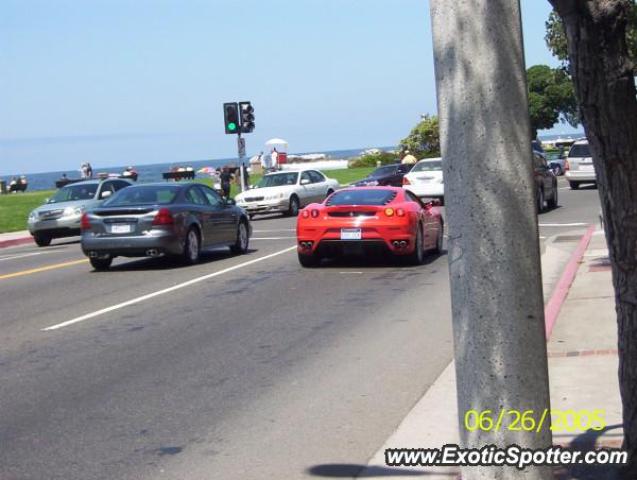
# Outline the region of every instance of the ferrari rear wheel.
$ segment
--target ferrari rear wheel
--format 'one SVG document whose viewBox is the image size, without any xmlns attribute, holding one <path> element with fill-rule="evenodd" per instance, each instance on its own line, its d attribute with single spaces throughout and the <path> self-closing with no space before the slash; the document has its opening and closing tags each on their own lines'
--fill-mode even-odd
<svg viewBox="0 0 637 480">
<path fill-rule="evenodd" d="M 442 252 L 444 236 L 444 229 L 442 221 L 439 226 L 439 230 L 436 241 L 436 245 L 433 250 L 434 253 L 438 254 Z"/>
<path fill-rule="evenodd" d="M 320 257 L 315 254 L 309 254 L 309 255 L 298 253 L 298 259 L 300 264 L 305 268 L 313 268 L 319 265 L 320 261 Z"/>
<path fill-rule="evenodd" d="M 411 265 L 421 265 L 424 261 L 425 256 L 424 253 L 423 241 L 422 226 L 421 224 L 418 224 L 415 241 L 415 247 L 413 252 L 406 257 L 407 262 Z"/>
</svg>

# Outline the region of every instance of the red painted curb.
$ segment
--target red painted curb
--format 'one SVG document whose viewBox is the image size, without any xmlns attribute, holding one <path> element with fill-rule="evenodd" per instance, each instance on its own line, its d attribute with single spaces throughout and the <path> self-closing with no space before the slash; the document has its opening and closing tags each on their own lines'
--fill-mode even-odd
<svg viewBox="0 0 637 480">
<path fill-rule="evenodd" d="M 2 241 L 0 241 L 0 248 L 4 248 L 14 246 L 22 245 L 32 243 L 34 243 L 33 239 L 30 235 L 29 237 L 25 237 L 14 239 Z"/>
<path fill-rule="evenodd" d="M 562 306 L 567 296 L 569 290 L 575 278 L 581 260 L 589 244 L 596 226 L 591 225 L 582 237 L 578 246 L 572 255 L 557 285 L 553 294 L 545 307 L 545 322 L 546 340 L 550 338 L 554 326 Z"/>
</svg>

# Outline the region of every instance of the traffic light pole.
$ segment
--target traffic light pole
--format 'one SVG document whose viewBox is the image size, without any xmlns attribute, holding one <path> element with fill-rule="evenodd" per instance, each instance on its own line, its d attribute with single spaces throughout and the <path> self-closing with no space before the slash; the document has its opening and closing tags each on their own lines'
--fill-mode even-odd
<svg viewBox="0 0 637 480">
<path fill-rule="evenodd" d="M 244 165 L 243 158 L 245 158 L 245 141 L 241 135 L 241 131 L 239 130 L 237 137 L 238 156 L 241 164 L 239 169 L 240 173 L 240 184 L 241 192 L 245 191 L 244 169 Z"/>
<path fill-rule="evenodd" d="M 507 447 L 514 444 L 531 449 L 551 447 L 550 413 L 538 432 L 513 425 L 515 418 L 502 412 L 531 412 L 535 422 L 539 422 L 544 412 L 550 412 L 548 374 L 537 220 L 533 179 L 531 140 L 520 16 L 519 0 L 432 0 L 430 4 L 433 32 L 435 68 L 445 186 L 446 217 L 448 228 L 448 255 L 451 290 L 460 443 L 465 447 L 480 449 L 488 445 Z M 521 471 L 513 467 L 482 467 L 462 468 L 462 478 L 466 480 L 549 480 L 553 475 L 548 467 L 534 466 Z M 495 428 L 473 429 L 466 424 L 466 412 L 488 413 L 503 420 Z"/>
</svg>

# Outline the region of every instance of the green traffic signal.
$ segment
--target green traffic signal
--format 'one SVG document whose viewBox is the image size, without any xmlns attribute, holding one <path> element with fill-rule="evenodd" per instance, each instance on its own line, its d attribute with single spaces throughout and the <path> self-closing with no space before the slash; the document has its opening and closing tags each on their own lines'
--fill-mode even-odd
<svg viewBox="0 0 637 480">
<path fill-rule="evenodd" d="M 233 131 L 235 131 L 237 127 L 235 123 L 233 122 L 229 122 L 227 126 L 228 130 Z"/>
</svg>

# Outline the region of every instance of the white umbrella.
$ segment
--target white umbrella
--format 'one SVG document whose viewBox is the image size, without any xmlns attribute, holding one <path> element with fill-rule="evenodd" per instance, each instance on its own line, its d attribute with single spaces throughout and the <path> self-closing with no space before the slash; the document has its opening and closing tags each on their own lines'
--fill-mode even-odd
<svg viewBox="0 0 637 480">
<path fill-rule="evenodd" d="M 285 140 L 278 138 L 274 138 L 269 140 L 264 144 L 267 146 L 282 146 L 287 149 L 288 144 L 289 143 Z"/>
</svg>

